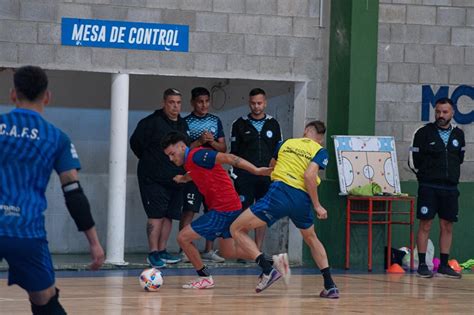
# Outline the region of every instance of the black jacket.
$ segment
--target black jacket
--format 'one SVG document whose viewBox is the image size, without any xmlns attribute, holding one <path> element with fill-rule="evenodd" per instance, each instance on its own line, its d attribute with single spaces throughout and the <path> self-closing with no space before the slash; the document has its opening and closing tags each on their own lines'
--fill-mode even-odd
<svg viewBox="0 0 474 315">
<path fill-rule="evenodd" d="M 174 187 L 173 177 L 178 174 L 185 174 L 183 167 L 178 167 L 170 161 L 161 148 L 161 139 L 171 131 L 179 131 L 188 136 L 188 126 L 185 120 L 179 116 L 177 121 L 173 121 L 168 118 L 162 109 L 154 111 L 154 113 L 142 119 L 138 124 L 130 139 L 130 145 L 132 150 L 139 160 L 138 164 L 137 175 L 139 179 L 152 182 L 157 182 L 163 184 L 168 184 Z"/>
<path fill-rule="evenodd" d="M 465 143 L 464 132 L 457 127 L 453 127 L 446 147 L 438 132 L 438 127 L 433 123 L 429 123 L 416 131 L 414 137 L 411 152 L 410 162 L 412 162 L 410 166 L 415 172 L 420 183 L 432 184 L 446 186 L 454 186 L 458 184 L 460 175 L 460 166 L 463 162 L 464 158 L 464 151 Z"/>
<path fill-rule="evenodd" d="M 238 118 L 232 125 L 231 136 L 231 146 L 230 153 L 234 154 L 243 158 L 252 163 L 257 167 L 268 166 L 270 161 L 273 156 L 277 146 L 278 142 L 282 140 L 282 136 L 280 126 L 276 119 L 269 115 L 266 115 L 263 127 L 260 134 L 255 128 L 250 121 L 249 115 Z M 248 173 L 240 169 L 234 169 L 236 174 Z"/>
</svg>

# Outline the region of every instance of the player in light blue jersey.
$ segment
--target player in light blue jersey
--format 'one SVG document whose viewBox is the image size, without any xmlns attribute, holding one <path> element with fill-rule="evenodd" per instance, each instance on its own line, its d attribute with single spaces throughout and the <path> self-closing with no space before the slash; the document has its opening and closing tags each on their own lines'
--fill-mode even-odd
<svg viewBox="0 0 474 315">
<path fill-rule="evenodd" d="M 66 313 L 58 300 L 60 291 L 55 287 L 55 276 L 51 258 L 46 239 L 44 212 L 47 207 L 45 192 L 53 168 L 59 175 L 67 207 L 79 230 L 85 233 L 90 246 L 92 260 L 91 269 L 98 269 L 104 261 L 104 252 L 98 238 L 87 198 L 84 194 L 78 179 L 79 161 L 75 148 L 66 134 L 40 116 L 49 102 L 51 94 L 47 89 L 48 81 L 46 74 L 40 67 L 26 66 L 16 70 L 14 74 L 14 87 L 9 94 L 16 108 L 9 113 L 0 115 L 0 260 L 5 259 L 9 266 L 9 285 L 17 284 L 28 293 L 33 314 L 44 314 L 53 315 Z"/>
</svg>

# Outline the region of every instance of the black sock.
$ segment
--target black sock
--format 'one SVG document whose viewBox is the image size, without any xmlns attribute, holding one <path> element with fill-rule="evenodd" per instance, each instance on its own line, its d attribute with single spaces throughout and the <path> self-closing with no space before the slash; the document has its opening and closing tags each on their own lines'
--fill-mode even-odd
<svg viewBox="0 0 474 315">
<path fill-rule="evenodd" d="M 420 265 L 426 265 L 426 253 L 422 253 L 418 252 L 419 264 Z"/>
<path fill-rule="evenodd" d="M 330 269 L 331 268 L 327 267 L 325 268 L 320 270 L 323 276 L 324 280 L 324 286 L 327 291 L 329 289 L 336 286 L 331 276 Z"/>
<path fill-rule="evenodd" d="M 158 251 L 158 255 L 159 253 L 160 255 L 166 253 L 167 252 L 165 248 L 164 250 Z"/>
<path fill-rule="evenodd" d="M 268 275 L 273 270 L 272 265 L 267 259 L 266 261 L 265 254 L 263 253 L 256 258 L 255 262 L 261 267 L 264 274 Z"/>
<path fill-rule="evenodd" d="M 33 304 L 30 300 L 31 306 L 31 308 L 33 315 L 65 315 L 67 314 L 64 309 L 59 302 L 59 289 L 56 288 L 56 295 L 51 298 L 46 305 L 37 305 Z"/>
<path fill-rule="evenodd" d="M 196 270 L 197 274 L 201 277 L 208 277 L 210 276 L 210 272 L 206 265 L 204 265 L 200 270 Z"/>
<path fill-rule="evenodd" d="M 448 266 L 448 264 L 449 254 L 441 253 L 440 254 L 440 266 Z"/>
<path fill-rule="evenodd" d="M 265 254 L 264 253 L 265 260 L 267 260 L 273 267 L 274 262 L 272 256 Z"/>
</svg>

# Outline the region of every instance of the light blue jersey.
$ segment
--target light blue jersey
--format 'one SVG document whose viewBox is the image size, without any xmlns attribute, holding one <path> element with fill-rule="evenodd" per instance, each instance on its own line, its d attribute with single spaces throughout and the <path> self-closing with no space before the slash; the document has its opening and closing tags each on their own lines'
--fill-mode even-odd
<svg viewBox="0 0 474 315">
<path fill-rule="evenodd" d="M 219 118 L 214 115 L 209 113 L 202 117 L 197 116 L 192 113 L 185 117 L 185 119 L 189 127 L 191 141 L 193 142 L 199 138 L 205 131 L 211 132 L 214 136 L 214 141 L 220 138 L 225 137 L 223 130 L 222 124 Z"/>
<path fill-rule="evenodd" d="M 75 148 L 66 134 L 43 118 L 37 112 L 24 109 L 16 109 L 7 114 L 0 115 L 0 236 L 24 238 L 46 238 L 44 212 L 48 206 L 45 196 L 45 191 L 53 169 L 59 174 L 74 169 L 80 169 L 80 163 Z"/>
</svg>

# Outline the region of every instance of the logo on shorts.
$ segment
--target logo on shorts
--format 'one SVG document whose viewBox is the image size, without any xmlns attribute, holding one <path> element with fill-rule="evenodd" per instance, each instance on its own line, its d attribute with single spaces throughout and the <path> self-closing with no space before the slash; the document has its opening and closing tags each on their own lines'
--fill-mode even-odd
<svg viewBox="0 0 474 315">
<path fill-rule="evenodd" d="M 271 130 L 268 130 L 266 133 L 266 134 L 268 138 L 272 138 L 273 134 Z"/>
<path fill-rule="evenodd" d="M 422 208 L 421 206 L 420 212 L 424 215 L 426 215 L 428 212 L 428 207 L 424 206 Z"/>
<path fill-rule="evenodd" d="M 459 145 L 459 143 L 457 139 L 453 139 L 452 143 L 454 147 L 458 147 Z"/>
<path fill-rule="evenodd" d="M 243 202 L 245 201 L 245 196 L 243 195 L 239 195 L 240 201 Z"/>
</svg>

